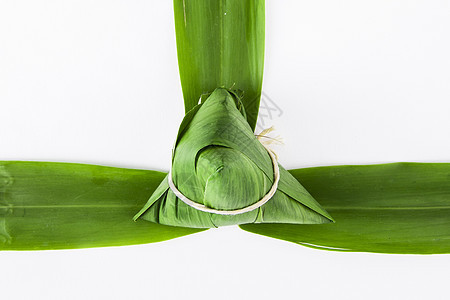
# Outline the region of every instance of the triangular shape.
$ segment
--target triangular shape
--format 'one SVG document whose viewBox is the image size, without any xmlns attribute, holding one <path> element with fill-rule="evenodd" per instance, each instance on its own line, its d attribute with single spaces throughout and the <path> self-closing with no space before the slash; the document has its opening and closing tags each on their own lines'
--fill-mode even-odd
<svg viewBox="0 0 450 300">
<path fill-rule="evenodd" d="M 216 210 L 225 211 L 240 209 L 250 206 L 262 199 L 274 184 L 274 172 L 271 158 L 267 151 L 254 135 L 246 119 L 238 98 L 235 94 L 224 89 L 216 89 L 207 99 L 187 114 L 181 125 L 174 151 L 171 176 L 174 184 L 183 195 L 195 202 Z M 201 211 L 188 205 L 176 197 L 170 188 L 167 176 L 145 207 L 135 216 L 154 222 L 167 225 L 202 228 L 253 223 L 319 224 L 332 222 L 332 218 L 292 176 L 280 166 L 281 178 L 275 195 L 264 205 L 251 211 L 230 216 Z"/>
</svg>

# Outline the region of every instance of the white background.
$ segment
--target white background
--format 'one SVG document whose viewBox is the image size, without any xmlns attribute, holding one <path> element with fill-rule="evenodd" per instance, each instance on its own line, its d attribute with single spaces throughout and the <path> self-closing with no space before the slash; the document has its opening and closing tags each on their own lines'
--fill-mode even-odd
<svg viewBox="0 0 450 300">
<path fill-rule="evenodd" d="M 361 1 L 351 0 L 279 1 L 267 0 L 267 30 L 264 90 L 282 109 L 283 116 L 272 120 L 285 140 L 285 146 L 278 150 L 282 163 L 289 168 L 324 165 L 373 163 L 401 161 L 450 162 L 450 0 L 398 0 Z M 0 159 L 78 162 L 168 171 L 172 143 L 183 114 L 183 105 L 177 67 L 172 5 L 171 1 L 103 0 L 38 0 L 0 0 Z M 68 251 L 30 252 L 0 252 L 1 299 L 328 299 L 448 299 L 448 275 L 450 255 L 425 256 L 325 252 L 251 234 L 234 227 L 228 227 L 156 244 L 125 247 Z"/>
</svg>

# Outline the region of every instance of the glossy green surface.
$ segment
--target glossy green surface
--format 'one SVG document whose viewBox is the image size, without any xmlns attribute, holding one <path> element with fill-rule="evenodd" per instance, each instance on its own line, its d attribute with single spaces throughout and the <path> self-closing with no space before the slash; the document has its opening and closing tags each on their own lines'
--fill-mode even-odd
<svg viewBox="0 0 450 300">
<path fill-rule="evenodd" d="M 160 172 L 63 163 L 29 162 L 12 162 L 0 162 L 0 250 L 26 250 L 65 249 L 129 245 L 156 242 L 194 233 L 201 230 L 160 225 L 145 221 L 132 222 L 131 218 L 146 201 L 166 174 Z M 357 251 L 387 253 L 410 253 L 423 254 L 450 253 L 450 164 L 397 163 L 393 164 L 361 166 L 337 166 L 300 169 L 289 171 L 332 215 L 337 223 L 310 225 L 264 224 L 241 225 L 244 230 L 321 249 L 344 251 Z"/>
<path fill-rule="evenodd" d="M 133 216 L 146 202 L 166 174 L 160 172 L 64 163 L 30 162 L 0 161 L 0 250 L 27 250 L 66 249 L 128 245 L 157 242 L 191 234 L 200 230 L 170 227 L 140 220 L 136 222 L 132 221 Z"/>
<path fill-rule="evenodd" d="M 172 168 L 172 176 L 174 184 L 182 194 L 195 202 L 217 210 L 231 210 L 242 209 L 258 202 L 271 189 L 274 179 L 273 163 L 267 151 L 254 134 L 246 120 L 244 110 L 238 110 L 241 106 L 237 96 L 224 89 L 216 89 L 208 98 L 187 114 L 181 125 L 175 147 Z M 166 178 L 137 216 L 149 221 L 167 225 L 200 228 L 208 228 L 249 223 L 277 223 L 318 224 L 331 222 L 332 218 L 296 180 L 280 166 L 280 180 L 277 191 L 270 201 L 257 209 L 244 213 L 231 216 L 200 211 L 179 200 L 169 188 Z"/>
<path fill-rule="evenodd" d="M 221 87 L 243 91 L 244 95 L 242 100 L 247 113 L 250 126 L 254 129 L 256 122 L 260 101 L 264 62 L 264 30 L 265 24 L 264 0 L 214 0 L 210 1 L 198 0 L 174 0 L 174 8 L 179 68 L 186 113 L 198 103 L 200 95 L 213 92 L 216 88 Z"/>
<path fill-rule="evenodd" d="M 336 223 L 319 225 L 288 225 L 268 224 L 244 225 L 240 227 L 248 231 L 321 249 L 348 251 L 425 254 L 450 253 L 450 164 L 442 163 L 396 163 L 390 164 L 359 166 L 337 166 L 299 169 L 290 171 L 315 198 L 335 219 Z"/>
</svg>

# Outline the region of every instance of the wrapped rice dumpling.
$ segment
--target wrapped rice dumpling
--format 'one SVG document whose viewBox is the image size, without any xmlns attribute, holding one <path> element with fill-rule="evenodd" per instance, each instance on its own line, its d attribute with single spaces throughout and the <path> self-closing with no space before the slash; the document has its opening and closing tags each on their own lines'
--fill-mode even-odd
<svg viewBox="0 0 450 300">
<path fill-rule="evenodd" d="M 160 224 L 184 227 L 203 228 L 252 223 L 271 223 L 316 224 L 333 222 L 332 218 L 313 198 L 290 173 L 276 163 L 274 156 L 257 139 L 247 121 L 245 111 L 239 96 L 235 93 L 221 88 L 216 90 L 186 114 L 181 124 L 173 152 L 172 167 L 171 171 L 155 191 L 147 203 L 135 217 Z M 176 196 L 176 191 L 192 202 L 190 204 Z M 263 198 L 269 199 L 262 206 L 257 205 Z M 270 190 L 275 188 L 273 196 L 267 197 Z M 279 180 L 275 180 L 278 174 Z"/>
</svg>

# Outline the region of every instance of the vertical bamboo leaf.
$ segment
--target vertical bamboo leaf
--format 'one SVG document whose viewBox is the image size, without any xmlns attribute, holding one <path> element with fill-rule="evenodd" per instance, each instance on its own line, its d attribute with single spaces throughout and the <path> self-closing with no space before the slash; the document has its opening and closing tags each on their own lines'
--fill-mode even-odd
<svg viewBox="0 0 450 300">
<path fill-rule="evenodd" d="M 246 110 L 249 123 L 253 130 L 256 123 L 261 93 L 264 58 L 264 0 L 174 0 L 174 8 L 179 68 L 186 112 L 194 107 L 202 94 L 211 93 L 215 88 L 220 87 L 242 90 L 244 95 L 242 100 Z"/>
</svg>

